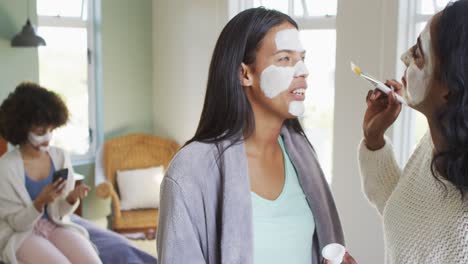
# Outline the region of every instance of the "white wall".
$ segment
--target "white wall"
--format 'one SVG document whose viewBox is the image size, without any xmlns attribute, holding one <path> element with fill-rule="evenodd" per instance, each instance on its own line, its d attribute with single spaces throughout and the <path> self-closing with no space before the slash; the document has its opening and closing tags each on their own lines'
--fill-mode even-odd
<svg viewBox="0 0 468 264">
<path fill-rule="evenodd" d="M 102 40 L 102 65 L 103 121 L 103 126 L 106 139 L 130 133 L 141 132 L 150 134 L 153 130 L 153 100 L 152 78 L 153 74 L 152 45 L 152 0 L 140 0 L 136 1 L 126 0 L 101 0 L 102 18 L 101 32 Z"/>
<path fill-rule="evenodd" d="M 334 132 L 333 179 L 332 188 L 341 218 L 348 247 L 351 253 L 359 263 L 384 263 L 384 249 L 381 218 L 374 209 L 363 196 L 357 162 L 357 147 L 362 137 L 362 118 L 366 107 L 365 97 L 370 86 L 355 75 L 350 69 L 350 61 L 352 60 L 364 70 L 383 80 L 395 77 L 397 54 L 396 48 L 398 1 L 374 0 L 341 0 L 338 5 L 337 28 L 336 86 Z"/>
<path fill-rule="evenodd" d="M 153 0 L 153 30 L 154 106 L 155 126 L 154 130 L 156 134 L 172 138 L 182 144 L 194 135 L 201 113 L 205 93 L 209 64 L 216 40 L 222 28 L 228 20 L 228 13 L 227 0 L 200 0 L 196 1 L 174 0 Z"/>
</svg>

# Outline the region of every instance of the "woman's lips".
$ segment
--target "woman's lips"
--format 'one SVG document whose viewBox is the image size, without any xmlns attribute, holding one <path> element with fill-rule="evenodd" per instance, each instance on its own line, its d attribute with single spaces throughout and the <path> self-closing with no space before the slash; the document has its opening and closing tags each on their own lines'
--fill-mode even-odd
<svg viewBox="0 0 468 264">
<path fill-rule="evenodd" d="M 290 93 L 295 101 L 304 101 L 305 99 L 305 94 L 306 88 L 298 88 L 294 90 L 290 92 Z"/>
<path fill-rule="evenodd" d="M 403 85 L 406 89 L 407 82 L 406 77 L 407 69 L 405 69 L 405 71 L 401 79 Z"/>
</svg>

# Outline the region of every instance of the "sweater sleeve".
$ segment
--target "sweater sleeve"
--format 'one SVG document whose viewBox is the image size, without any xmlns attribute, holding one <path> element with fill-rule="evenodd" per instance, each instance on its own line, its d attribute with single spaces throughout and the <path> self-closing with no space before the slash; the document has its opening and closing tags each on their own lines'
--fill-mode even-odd
<svg viewBox="0 0 468 264">
<path fill-rule="evenodd" d="M 384 147 L 378 150 L 374 151 L 369 150 L 365 144 L 364 139 L 360 142 L 358 153 L 359 166 L 362 182 L 364 192 L 367 198 L 376 208 L 382 215 L 388 199 L 395 188 L 401 176 L 402 172 L 395 158 L 392 145 L 389 138 L 385 137 L 385 143 Z"/>
<path fill-rule="evenodd" d="M 4 167 L 0 169 L 0 178 L 2 179 L 0 195 L 0 219 L 4 219 L 13 230 L 17 232 L 21 232 L 29 230 L 33 227 L 36 221 L 41 217 L 42 213 L 37 210 L 31 202 L 25 205 L 18 195 L 16 183 L 14 183 L 4 180 L 10 177 L 12 178 L 16 177 L 13 171 L 6 170 L 7 164 L 1 162 L 0 165 Z"/>
<path fill-rule="evenodd" d="M 182 190 L 176 181 L 166 175 L 163 180 L 161 187 L 159 214 L 159 220 L 157 232 L 157 241 L 158 263 L 162 264 L 177 263 L 182 263 L 205 264 L 206 262 L 203 255 L 199 239 L 194 225 L 189 213 L 188 206 L 184 198 Z"/>
<path fill-rule="evenodd" d="M 31 230 L 36 222 L 42 215 L 42 213 L 37 211 L 32 202 L 25 207 L 21 204 L 17 204 L 9 203 L 4 200 L 0 199 L 0 214 L 0 218 L 5 218 L 12 229 L 16 232 L 22 232 L 26 231 Z"/>
</svg>

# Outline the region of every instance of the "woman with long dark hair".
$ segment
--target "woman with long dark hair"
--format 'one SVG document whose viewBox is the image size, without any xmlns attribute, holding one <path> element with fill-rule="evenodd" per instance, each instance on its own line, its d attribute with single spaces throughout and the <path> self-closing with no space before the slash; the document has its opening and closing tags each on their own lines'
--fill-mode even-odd
<svg viewBox="0 0 468 264">
<path fill-rule="evenodd" d="M 262 8 L 254 8 L 242 12 L 236 16 L 225 26 L 218 39 L 211 62 L 204 105 L 197 131 L 193 138 L 187 142 L 173 160 L 162 183 L 157 242 L 159 263 L 307 263 L 322 264 L 320 250 L 329 243 L 345 243 L 337 211 L 330 191 L 312 147 L 305 136 L 297 117 L 303 113 L 306 84 L 308 73 L 304 63 L 304 50 L 299 40 L 298 25 L 288 16 L 279 12 Z M 344 263 L 355 263 L 347 253 Z"/>
<path fill-rule="evenodd" d="M 359 158 L 365 194 L 383 216 L 386 250 L 386 263 L 402 264 L 407 263 L 468 263 L 468 204 L 465 193 L 468 189 L 468 0 L 461 0 L 449 4 L 445 9 L 433 17 L 419 36 L 417 43 L 401 56 L 407 68 L 401 84 L 394 81 L 387 81 L 400 94 L 404 95 L 409 105 L 426 116 L 430 131 L 423 137 L 402 171 L 395 160 L 390 140 L 384 137 L 385 132 L 398 116 L 401 106 L 395 99 L 393 93 L 388 97 L 377 91 L 369 93 L 367 99 L 368 106 L 364 119 L 364 139 L 360 145 Z"/>
</svg>

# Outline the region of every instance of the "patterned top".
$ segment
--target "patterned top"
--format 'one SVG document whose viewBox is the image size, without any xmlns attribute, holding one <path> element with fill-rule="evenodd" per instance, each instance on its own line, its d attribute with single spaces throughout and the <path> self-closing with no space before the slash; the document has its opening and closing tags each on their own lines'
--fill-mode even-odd
<svg viewBox="0 0 468 264">
<path fill-rule="evenodd" d="M 448 181 L 441 179 L 446 188 L 431 173 L 430 167 L 434 149 L 431 137 L 428 132 L 422 139 L 406 165 L 403 171 L 398 167 L 390 141 L 386 138 L 386 144 L 382 149 L 375 151 L 368 150 L 362 141 L 359 150 L 359 160 L 364 189 L 367 197 L 376 207 L 383 217 L 386 252 L 386 263 L 391 264 L 421 263 L 428 264 L 468 264 L 468 202 L 461 199 L 460 192 Z"/>
</svg>

